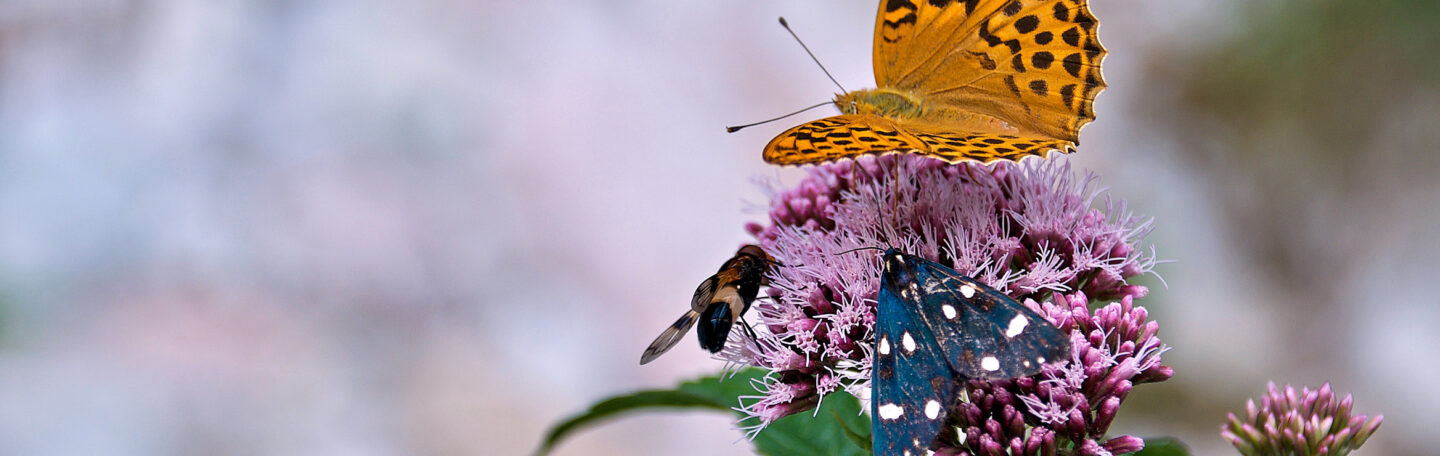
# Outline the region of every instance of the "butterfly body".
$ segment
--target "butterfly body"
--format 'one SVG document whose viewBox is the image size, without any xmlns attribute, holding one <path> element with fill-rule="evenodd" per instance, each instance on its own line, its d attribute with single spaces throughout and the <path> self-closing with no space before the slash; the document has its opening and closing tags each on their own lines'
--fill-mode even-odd
<svg viewBox="0 0 1440 456">
<path fill-rule="evenodd" d="M 836 96 L 835 105 L 844 113 L 908 119 L 921 119 L 926 114 L 923 100 L 913 94 L 893 89 L 870 89 L 850 92 Z"/>
<path fill-rule="evenodd" d="M 747 245 L 738 250 L 734 256 L 725 262 L 715 274 L 700 283 L 692 297 L 691 308 L 661 333 L 647 348 L 642 355 L 641 364 L 647 364 L 671 349 L 692 326 L 697 326 L 697 334 L 701 347 L 711 353 L 720 352 L 728 339 L 730 330 L 749 308 L 758 295 L 759 288 L 767 283 L 764 275 L 775 261 L 757 245 Z"/>
<path fill-rule="evenodd" d="M 967 379 L 1004 379 L 1035 375 L 1046 362 L 1069 358 L 1069 337 L 1038 314 L 992 288 L 936 262 L 891 249 L 884 252 L 882 284 L 877 303 L 876 338 L 872 370 L 872 415 L 875 455 L 924 455 L 932 446 L 959 398 L 961 382 Z"/>
<path fill-rule="evenodd" d="M 834 102 L 843 114 L 806 123 L 781 133 L 765 147 L 765 161 L 783 165 L 801 165 L 837 160 L 864 154 L 915 153 L 953 162 L 1011 160 L 1058 151 L 1071 152 L 1078 141 L 1079 129 L 1094 119 L 1093 99 L 1105 87 L 1099 64 L 1105 53 L 1096 36 L 1096 23 L 1085 0 L 889 0 L 881 2 L 875 31 L 874 70 L 878 88 L 838 94 Z"/>
</svg>

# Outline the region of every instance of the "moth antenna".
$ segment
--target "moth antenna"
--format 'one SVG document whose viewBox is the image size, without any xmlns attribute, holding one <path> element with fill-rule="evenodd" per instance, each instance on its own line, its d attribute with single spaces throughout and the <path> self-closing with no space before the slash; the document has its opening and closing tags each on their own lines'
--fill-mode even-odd
<svg viewBox="0 0 1440 456">
<path fill-rule="evenodd" d="M 833 254 L 834 255 L 841 255 L 851 253 L 860 250 L 871 250 L 884 251 L 885 249 L 878 247 L 867 246 L 865 247 L 859 247 L 840 252 Z"/>
<path fill-rule="evenodd" d="M 726 129 L 727 133 L 733 133 L 745 128 L 779 120 L 802 113 L 806 111 L 830 104 L 833 104 L 833 101 L 827 101 L 784 115 L 766 120 L 738 126 L 727 126 Z"/>
<path fill-rule="evenodd" d="M 779 23 L 785 30 L 791 34 L 793 38 L 797 41 L 827 77 L 844 93 L 850 92 L 843 87 L 823 65 L 808 47 L 788 25 L 787 21 L 783 17 L 779 17 Z"/>
</svg>

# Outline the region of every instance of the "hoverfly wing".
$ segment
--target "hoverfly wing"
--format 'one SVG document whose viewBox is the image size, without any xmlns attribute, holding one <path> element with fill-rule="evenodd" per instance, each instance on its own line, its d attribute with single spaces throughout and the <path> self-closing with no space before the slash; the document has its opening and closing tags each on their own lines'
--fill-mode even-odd
<svg viewBox="0 0 1440 456">
<path fill-rule="evenodd" d="M 691 310 L 698 313 L 706 309 L 712 300 L 720 281 L 720 274 L 718 273 L 704 280 L 696 289 L 692 298 L 692 305 Z"/>
<path fill-rule="evenodd" d="M 695 323 L 699 317 L 699 313 L 689 310 L 663 331 L 644 351 L 640 360 L 641 365 L 647 364 L 667 352 L 676 345 Z"/>
</svg>

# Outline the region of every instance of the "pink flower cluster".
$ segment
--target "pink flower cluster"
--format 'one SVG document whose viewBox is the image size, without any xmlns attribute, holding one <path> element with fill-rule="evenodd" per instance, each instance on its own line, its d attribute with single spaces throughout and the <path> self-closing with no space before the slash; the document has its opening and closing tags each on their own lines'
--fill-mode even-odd
<svg viewBox="0 0 1440 456">
<path fill-rule="evenodd" d="M 1105 438 L 1121 403 L 1136 384 L 1164 381 L 1173 375 L 1173 369 L 1161 364 L 1160 355 L 1168 349 L 1156 338 L 1158 323 L 1149 320 L 1144 307 L 1134 306 L 1130 296 L 1091 311 L 1084 293 L 1074 293 L 1042 304 L 1027 300 L 1027 305 L 1041 313 L 1072 337 L 1072 358 L 1067 362 L 1046 366 L 1040 376 L 1003 381 L 970 381 L 965 385 L 970 397 L 951 418 L 964 433 L 964 439 L 957 435 L 940 453 L 967 455 L 1053 455 L 1057 447 L 1073 449 L 1072 454 L 1091 456 L 1129 453 L 1143 449 L 1143 440 L 1129 435 Z"/>
<path fill-rule="evenodd" d="M 1349 394 L 1338 400 L 1328 383 L 1313 391 L 1307 387 L 1298 392 L 1288 384 L 1282 389 L 1271 383 L 1259 406 L 1252 400 L 1247 400 L 1245 416 L 1241 417 L 1229 413 L 1228 421 L 1221 429 L 1221 435 L 1232 443 L 1241 454 L 1248 456 L 1292 455 L 1301 456 L 1343 456 L 1360 447 L 1376 431 L 1383 420 L 1383 414 L 1368 420 L 1365 415 L 1352 414 L 1353 399 Z"/>
<path fill-rule="evenodd" d="M 1133 301 L 1149 291 L 1127 280 L 1150 271 L 1157 261 L 1139 245 L 1150 228 L 1150 219 L 1130 214 L 1124 203 L 1104 199 L 1093 174 L 1077 178 L 1065 159 L 954 165 L 913 155 L 888 155 L 812 167 L 796 186 L 782 190 L 772 188 L 768 225 L 751 224 L 748 229 L 780 264 L 770 275 L 769 299 L 756 302 L 760 317 L 758 342 L 733 344 L 721 355 L 730 361 L 768 368 L 772 374 L 743 408 L 762 426 L 782 417 L 812 409 L 825 395 L 842 389 L 868 399 L 870 355 L 881 271 L 877 255 L 861 248 L 893 247 L 943 263 L 1038 309 L 1074 338 L 1074 358 L 1035 377 L 1002 382 L 968 382 L 970 401 L 951 413 L 952 421 L 965 430 L 965 436 L 954 435 L 942 449 L 959 454 L 993 454 L 1002 447 L 1014 454 L 1045 454 L 1045 445 L 1074 445 L 1083 454 L 1119 453 L 1142 444 L 1132 436 L 1100 441 L 1121 400 L 1135 384 L 1167 379 L 1172 371 L 1159 363 L 1164 348 L 1155 337 L 1156 326 Z M 1090 312 L 1090 301 L 1119 301 Z"/>
</svg>

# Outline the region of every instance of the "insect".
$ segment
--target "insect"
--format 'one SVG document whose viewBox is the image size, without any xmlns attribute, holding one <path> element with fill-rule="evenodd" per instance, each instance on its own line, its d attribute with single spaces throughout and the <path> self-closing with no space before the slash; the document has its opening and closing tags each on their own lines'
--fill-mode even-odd
<svg viewBox="0 0 1440 456">
<path fill-rule="evenodd" d="M 958 397 L 961 379 L 1006 379 L 1037 374 L 1045 363 L 1070 357 L 1069 336 L 1031 310 L 998 291 L 941 264 L 891 248 L 883 253 L 883 276 L 877 304 L 876 343 L 872 368 L 872 415 L 875 455 L 925 455 L 938 435 Z"/>
<path fill-rule="evenodd" d="M 1105 88 L 1100 65 L 1106 51 L 1096 37 L 1097 22 L 1084 0 L 888 0 L 880 2 L 874 37 L 873 68 L 878 88 L 840 93 L 833 102 L 843 114 L 805 123 L 781 133 L 764 147 L 764 160 L 779 165 L 811 164 L 876 153 L 909 152 L 952 162 L 1010 160 L 1057 151 L 1072 152 L 1078 143 L 1079 130 L 1094 119 L 1093 100 Z"/>
<path fill-rule="evenodd" d="M 745 245 L 720 267 L 719 271 L 702 282 L 693 295 L 690 309 L 657 337 L 642 354 L 640 364 L 647 364 L 671 349 L 698 320 L 697 334 L 701 347 L 712 353 L 718 352 L 724 347 L 732 327 L 743 316 L 757 296 L 760 287 L 766 285 L 765 273 L 775 261 L 757 245 Z M 741 327 L 747 331 L 751 331 L 748 325 L 742 322 Z"/>
</svg>

